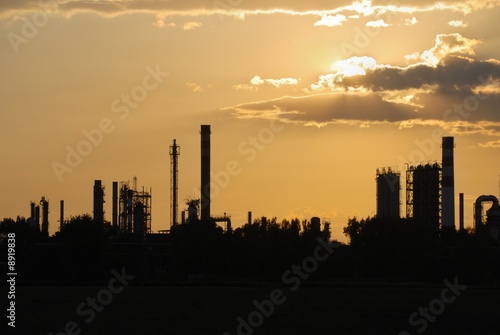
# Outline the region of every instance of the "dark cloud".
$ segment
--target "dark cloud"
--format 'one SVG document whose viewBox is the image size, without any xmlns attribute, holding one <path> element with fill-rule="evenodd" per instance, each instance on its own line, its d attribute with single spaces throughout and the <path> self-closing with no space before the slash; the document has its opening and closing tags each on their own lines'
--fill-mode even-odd
<svg viewBox="0 0 500 335">
<path fill-rule="evenodd" d="M 481 61 L 455 56 L 447 56 L 435 67 L 425 64 L 416 65 L 403 68 L 399 67 L 381 67 L 371 70 L 367 70 L 365 75 L 361 75 L 343 78 L 342 84 L 346 87 L 358 87 L 362 86 L 374 92 L 392 90 L 403 90 L 424 88 L 435 85 L 438 87 L 438 93 L 457 94 L 463 95 L 470 94 L 475 87 L 482 86 L 489 81 L 500 81 L 500 62 L 493 60 Z"/>
<path fill-rule="evenodd" d="M 286 97 L 268 101 L 239 105 L 231 108 L 237 116 L 269 118 L 278 117 L 286 119 L 294 115 L 294 122 L 322 125 L 334 123 L 368 124 L 382 122 L 389 122 L 410 125 L 435 125 L 448 128 L 455 133 L 478 133 L 498 136 L 500 121 L 498 110 L 500 103 L 500 61 L 494 59 L 486 60 L 478 60 L 468 57 L 475 54 L 473 49 L 480 41 L 466 38 L 459 34 L 437 35 L 435 46 L 410 58 L 421 63 L 401 67 L 386 65 L 378 65 L 372 57 L 352 57 L 336 64 L 334 73 L 321 76 L 318 82 L 311 85 L 309 92 L 323 93 L 305 97 Z M 361 74 L 351 76 L 354 72 Z M 323 94 L 329 90 L 331 94 Z"/>
<path fill-rule="evenodd" d="M 236 117 L 257 117 L 261 118 L 278 117 L 284 120 L 292 120 L 296 122 L 325 124 L 340 120 L 349 121 L 380 121 L 395 122 L 414 118 L 418 117 L 418 113 L 416 113 L 412 107 L 401 104 L 392 103 L 385 101 L 379 96 L 375 94 L 371 94 L 360 96 L 352 94 L 341 94 L 333 93 L 331 94 L 323 94 L 301 97 L 285 97 L 269 101 L 250 103 L 231 107 L 224 109 L 231 111 Z"/>
</svg>

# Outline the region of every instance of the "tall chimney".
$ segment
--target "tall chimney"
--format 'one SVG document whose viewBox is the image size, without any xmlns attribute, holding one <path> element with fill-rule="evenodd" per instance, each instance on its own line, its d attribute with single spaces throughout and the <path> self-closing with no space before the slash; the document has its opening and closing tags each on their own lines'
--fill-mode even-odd
<svg viewBox="0 0 500 335">
<path fill-rule="evenodd" d="M 210 162 L 211 158 L 210 151 L 210 138 L 211 132 L 210 125 L 201 125 L 201 132 L 200 130 L 201 138 L 201 197 L 200 201 L 201 209 L 201 222 L 208 223 L 210 219 L 210 204 L 211 200 L 210 179 Z"/>
<path fill-rule="evenodd" d="M 454 137 L 443 137 L 442 140 L 442 227 L 455 228 L 455 216 L 454 193 Z"/>
<path fill-rule="evenodd" d="M 118 200 L 119 202 L 118 193 L 118 182 L 113 182 L 112 185 L 112 225 L 114 229 L 118 229 Z"/>
<path fill-rule="evenodd" d="M 462 231 L 464 230 L 464 193 L 459 193 L 459 230 Z"/>
<path fill-rule="evenodd" d="M 248 225 L 251 225 L 252 223 L 252 212 L 250 211 L 248 211 Z"/>
<path fill-rule="evenodd" d="M 94 221 L 101 223 L 103 223 L 104 219 L 104 189 L 101 180 L 95 180 L 94 183 L 93 194 L 94 192 L 94 202 L 93 207 Z"/>
</svg>

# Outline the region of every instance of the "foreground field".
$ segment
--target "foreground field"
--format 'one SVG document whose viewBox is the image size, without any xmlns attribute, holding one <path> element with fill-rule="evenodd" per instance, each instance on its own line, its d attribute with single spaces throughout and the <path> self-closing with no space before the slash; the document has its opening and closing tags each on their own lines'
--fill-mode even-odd
<svg viewBox="0 0 500 335">
<path fill-rule="evenodd" d="M 300 287 L 293 292 L 289 287 L 269 286 L 253 287 L 154 286 L 128 286 L 110 296 L 104 290 L 108 285 L 87 287 L 19 287 L 16 301 L 17 313 L 15 334 L 90 334 L 94 335 L 163 334 L 232 334 L 285 334 L 289 335 L 308 334 L 324 335 L 329 334 L 418 334 L 420 330 L 424 334 L 497 334 L 499 328 L 500 290 L 469 287 L 453 299 L 454 294 L 449 290 L 444 297 L 454 302 L 439 303 L 445 284 L 428 287 L 393 286 Z M 428 313 L 427 318 L 414 314 L 413 325 L 408 321 L 412 313 L 418 313 L 421 306 L 433 310 L 436 314 Z M 92 308 L 87 299 L 97 296 L 108 305 L 103 306 L 96 303 Z M 259 313 L 254 301 L 265 311 Z"/>
</svg>

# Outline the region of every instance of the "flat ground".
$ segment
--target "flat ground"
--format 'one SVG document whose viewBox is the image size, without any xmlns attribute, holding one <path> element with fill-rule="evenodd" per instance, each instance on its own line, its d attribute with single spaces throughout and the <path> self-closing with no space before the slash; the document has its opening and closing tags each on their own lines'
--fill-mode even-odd
<svg viewBox="0 0 500 335">
<path fill-rule="evenodd" d="M 435 298 L 440 298 L 444 285 L 432 286 L 401 286 L 377 285 L 302 287 L 292 293 L 289 286 L 237 287 L 177 286 L 128 286 L 121 292 L 113 296 L 111 302 L 89 322 L 90 314 L 87 306 L 78 314 L 76 310 L 81 303 L 85 303 L 87 297 L 94 297 L 108 285 L 84 287 L 18 287 L 16 296 L 17 314 L 15 334 L 71 334 L 64 331 L 65 325 L 72 321 L 79 326 L 72 334 L 112 335 L 143 334 L 215 334 L 222 335 L 226 332 L 232 335 L 238 334 L 238 317 L 248 320 L 251 315 L 255 316 L 254 324 L 259 321 L 253 302 L 268 299 L 271 292 L 278 287 L 287 299 L 280 305 L 276 305 L 272 315 L 264 317 L 261 325 L 251 329 L 240 329 L 240 334 L 285 334 L 289 335 L 308 334 L 324 335 L 329 334 L 407 334 L 419 334 L 419 329 L 424 334 L 498 334 L 500 327 L 500 290 L 469 287 L 430 322 L 419 316 L 415 318 L 413 327 L 409 321 L 410 314 L 418 311 L 420 306 L 427 307 Z M 421 329 L 427 321 L 427 329 Z M 434 308 L 440 308 L 437 302 Z"/>
</svg>

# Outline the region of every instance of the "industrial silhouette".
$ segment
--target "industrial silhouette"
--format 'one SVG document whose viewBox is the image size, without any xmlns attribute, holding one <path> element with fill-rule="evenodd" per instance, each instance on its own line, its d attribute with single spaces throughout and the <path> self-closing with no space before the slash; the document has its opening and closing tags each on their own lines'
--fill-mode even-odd
<svg viewBox="0 0 500 335">
<path fill-rule="evenodd" d="M 86 214 L 68 218 L 64 214 L 64 200 L 60 201 L 59 232 L 49 237 L 49 201 L 43 196 L 38 204 L 31 202 L 29 218 L 5 219 L 0 223 L 0 234 L 16 231 L 19 240 L 28 244 L 19 252 L 27 270 L 24 278 L 64 281 L 80 281 L 101 279 L 110 267 L 125 266 L 137 276 L 138 280 L 171 281 L 214 278 L 250 277 L 278 280 L 282 270 L 304 257 L 315 247 L 318 238 L 331 242 L 330 222 L 316 217 L 301 221 L 297 219 L 279 221 L 275 218 L 259 217 L 254 219 L 250 210 L 247 221 L 234 229 L 230 215 L 211 215 L 211 125 L 202 125 L 200 129 L 200 196 L 185 200 L 185 210 L 179 210 L 179 171 L 180 147 L 174 138 L 169 149 L 170 163 L 170 229 L 153 232 L 151 228 L 152 214 L 152 190 L 138 187 L 136 176 L 130 181 L 112 181 L 112 206 L 111 221 L 106 220 L 104 205 L 106 198 L 105 186 L 102 180 L 95 180 L 93 188 L 93 216 Z M 479 196 L 474 205 L 474 229 L 464 229 L 464 194 L 459 193 L 459 231 L 455 229 L 454 150 L 454 137 L 442 137 L 442 163 L 408 165 L 406 172 L 405 219 L 402 215 L 401 172 L 392 167 L 376 169 L 376 217 L 363 219 L 349 218 L 343 233 L 350 238 L 350 245 L 344 245 L 313 275 L 334 278 L 394 278 L 435 281 L 452 274 L 461 273 L 480 284 L 484 279 L 478 270 L 489 261 L 499 263 L 481 254 L 480 248 L 498 247 L 500 243 L 500 209 L 497 197 L 490 195 Z M 458 258 L 470 246 L 478 255 L 469 259 Z M 490 271 L 490 276 L 500 282 L 500 267 Z M 393 267 L 391 261 L 406 266 Z M 493 203 L 485 212 L 485 203 Z"/>
<path fill-rule="evenodd" d="M 454 137 L 442 137 L 442 165 L 437 163 L 413 166 L 409 164 L 406 173 L 406 218 L 411 219 L 423 226 L 428 227 L 436 231 L 440 229 L 455 231 L 455 201 L 454 178 Z M 399 218 L 401 201 L 400 200 L 400 173 L 391 167 L 376 169 L 377 201 L 377 218 Z M 476 234 L 486 233 L 496 241 L 500 240 L 500 216 L 498 199 L 492 195 L 482 195 L 476 201 L 474 207 L 474 225 Z M 464 194 L 459 193 L 459 231 L 464 231 Z M 492 202 L 492 207 L 483 215 L 483 202 Z"/>
</svg>

